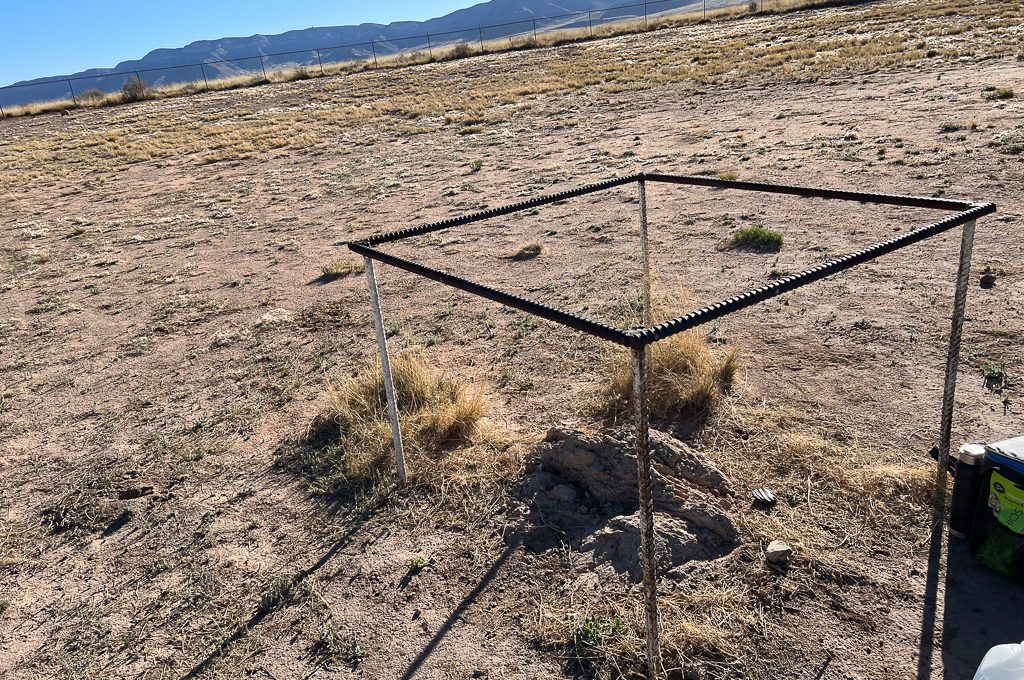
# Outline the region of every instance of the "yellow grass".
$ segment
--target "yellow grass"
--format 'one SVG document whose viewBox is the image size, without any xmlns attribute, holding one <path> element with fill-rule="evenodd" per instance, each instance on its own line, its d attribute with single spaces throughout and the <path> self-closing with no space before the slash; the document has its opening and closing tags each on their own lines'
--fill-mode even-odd
<svg viewBox="0 0 1024 680">
<path fill-rule="evenodd" d="M 728 20 L 750 15 L 746 4 L 733 7 L 709 10 L 705 15 L 700 12 L 678 12 L 650 17 L 648 21 L 633 18 L 599 24 L 592 27 L 545 31 L 536 37 L 527 34 L 484 41 L 444 45 L 391 55 L 310 66 L 267 67 L 266 78 L 262 72 L 249 75 L 225 76 L 163 86 L 147 87 L 145 99 L 160 99 L 194 94 L 205 91 L 223 91 L 271 83 L 287 82 L 315 77 L 350 74 L 378 68 L 397 68 L 503 52 L 561 45 L 592 39 L 606 38 L 634 33 L 671 28 L 713 20 Z M 74 109 L 98 108 L 130 102 L 120 91 L 89 97 L 77 96 L 77 103 L 71 99 L 37 102 L 4 108 L 5 117 L 18 117 Z M 832 4 L 844 4 L 833 0 L 767 0 L 763 5 L 765 14 L 780 13 Z"/>
<path fill-rule="evenodd" d="M 696 329 L 676 334 L 648 347 L 648 402 L 651 415 L 661 419 L 678 420 L 709 416 L 723 399 L 739 366 L 739 359 L 736 349 L 721 354 L 713 349 L 702 331 Z M 629 417 L 632 412 L 633 379 L 631 354 L 617 350 L 611 357 L 607 385 L 602 391 L 597 402 L 597 412 L 616 421 Z M 675 294 L 657 293 L 652 308 L 654 323 L 661 323 L 689 302 L 689 295 L 679 286 Z M 670 296 L 673 303 L 666 302 Z"/>
<path fill-rule="evenodd" d="M 373 481 L 394 468 L 394 451 L 382 371 L 378 364 L 376 369 L 348 379 L 325 390 L 325 410 L 315 419 L 306 438 L 311 447 L 303 460 L 297 461 L 306 473 L 322 479 L 324 488 L 355 482 Z M 415 356 L 398 356 L 391 364 L 409 472 L 412 477 L 429 469 L 452 447 L 470 443 L 485 412 L 484 402 L 480 394 L 467 391 L 458 379 L 429 370 L 422 358 Z"/>
</svg>

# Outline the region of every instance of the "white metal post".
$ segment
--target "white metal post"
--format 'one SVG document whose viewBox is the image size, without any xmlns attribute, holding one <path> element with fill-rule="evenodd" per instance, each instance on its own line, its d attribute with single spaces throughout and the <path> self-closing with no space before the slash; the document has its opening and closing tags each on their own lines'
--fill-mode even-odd
<svg viewBox="0 0 1024 680">
<path fill-rule="evenodd" d="M 643 323 L 646 328 L 652 325 L 651 275 L 650 268 L 650 258 L 645 180 L 640 179 L 639 184 L 639 201 L 640 205 L 641 237 L 642 282 L 643 290 Z"/>
<path fill-rule="evenodd" d="M 652 482 L 652 463 L 650 454 L 647 391 L 647 347 L 632 349 L 633 394 L 636 425 L 636 443 L 639 505 L 641 528 L 641 555 L 642 579 L 644 594 L 646 649 L 649 680 L 661 679 L 660 625 L 657 595 L 654 548 L 654 528 Z"/>
<path fill-rule="evenodd" d="M 943 518 L 945 504 L 954 401 L 957 375 L 961 346 L 975 230 L 975 221 L 970 221 L 963 226 L 959 264 L 950 333 L 939 436 L 939 458 L 936 479 L 936 503 Z"/>
<path fill-rule="evenodd" d="M 400 482 L 404 484 L 407 478 L 404 454 L 395 393 L 386 337 L 379 298 L 379 294 L 372 261 L 369 257 L 364 257 L 365 266 L 378 345 L 383 379 L 386 395 L 396 456 L 397 473 Z"/>
</svg>

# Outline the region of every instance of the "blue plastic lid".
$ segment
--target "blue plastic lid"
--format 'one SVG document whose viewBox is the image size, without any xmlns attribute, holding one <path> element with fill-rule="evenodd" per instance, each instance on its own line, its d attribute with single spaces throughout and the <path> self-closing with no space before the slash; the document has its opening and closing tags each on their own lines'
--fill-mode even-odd
<svg viewBox="0 0 1024 680">
<path fill-rule="evenodd" d="M 1012 470 L 1024 476 L 1024 437 L 1017 437 L 990 444 L 986 448 L 989 460 L 995 464 Z"/>
</svg>

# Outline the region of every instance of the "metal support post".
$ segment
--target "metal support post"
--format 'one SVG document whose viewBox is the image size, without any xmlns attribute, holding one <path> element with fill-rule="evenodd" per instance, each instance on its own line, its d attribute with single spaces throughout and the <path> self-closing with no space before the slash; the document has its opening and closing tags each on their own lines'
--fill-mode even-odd
<svg viewBox="0 0 1024 680">
<path fill-rule="evenodd" d="M 377 56 L 375 48 L 375 44 L 372 40 L 370 44 L 373 56 L 374 66 L 374 68 L 379 68 L 378 63 Z"/>
<path fill-rule="evenodd" d="M 535 43 L 538 39 L 537 28 L 537 24 L 536 19 L 533 19 L 533 31 Z"/>
<path fill-rule="evenodd" d="M 706 19 L 706 11 L 707 9 L 706 4 L 707 0 L 703 0 L 703 18 Z"/>
<path fill-rule="evenodd" d="M 380 357 L 382 374 L 386 395 L 396 457 L 397 472 L 400 483 L 404 484 L 406 480 L 406 468 L 394 386 L 387 344 L 379 298 L 379 294 L 372 261 L 369 257 L 364 257 L 364 261 Z"/>
<path fill-rule="evenodd" d="M 429 32 L 426 36 L 427 41 L 428 45 L 428 54 L 431 61 L 433 61 L 433 56 L 431 42 Z"/>
<path fill-rule="evenodd" d="M 321 76 L 325 75 L 322 59 L 322 57 L 319 49 L 316 49 L 316 52 L 318 60 L 319 67 L 321 72 Z"/>
<path fill-rule="evenodd" d="M 206 90 L 209 91 L 209 85 L 207 75 L 205 71 L 205 67 L 203 63 L 200 63 L 201 70 Z"/>
<path fill-rule="evenodd" d="M 963 224 L 959 263 L 950 334 L 944 388 L 939 436 L 939 458 L 936 479 L 935 500 L 943 518 L 945 510 L 949 456 L 957 372 L 960 354 L 975 230 L 975 222 L 971 221 Z"/>
<path fill-rule="evenodd" d="M 484 49 L 484 42 L 483 38 L 482 27 L 480 27 L 479 29 L 478 27 L 479 35 L 479 41 L 481 53 L 483 53 Z"/>
<path fill-rule="evenodd" d="M 269 81 L 267 75 L 265 66 L 264 57 L 263 55 L 260 55 L 261 67 L 263 72 L 263 76 L 265 81 Z"/>
<path fill-rule="evenodd" d="M 74 92 L 72 83 L 70 79 L 66 82 L 68 82 L 69 88 L 73 101 L 75 108 L 78 108 L 77 98 Z"/>
<path fill-rule="evenodd" d="M 640 229 L 641 235 L 641 254 L 643 295 L 642 299 L 643 309 L 643 323 L 645 327 L 650 327 L 652 323 L 651 273 L 650 266 L 650 252 L 649 245 L 646 191 L 646 184 L 644 180 L 639 180 Z"/>
<path fill-rule="evenodd" d="M 640 520 L 641 526 L 641 561 L 645 616 L 646 654 L 649 680 L 656 680 L 661 677 L 660 626 L 657 595 L 654 548 L 654 529 L 652 483 L 652 463 L 650 454 L 647 391 L 647 346 L 632 349 L 633 393 L 636 427 L 636 443 Z"/>
<path fill-rule="evenodd" d="M 593 12 L 589 11 L 587 12 L 588 16 L 588 20 L 590 37 L 593 37 L 594 33 L 593 32 L 593 24 L 592 13 Z"/>
</svg>

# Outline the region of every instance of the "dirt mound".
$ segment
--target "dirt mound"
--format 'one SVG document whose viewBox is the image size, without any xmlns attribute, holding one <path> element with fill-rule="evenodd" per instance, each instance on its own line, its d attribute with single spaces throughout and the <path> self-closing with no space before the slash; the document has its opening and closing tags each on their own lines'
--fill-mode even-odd
<svg viewBox="0 0 1024 680">
<path fill-rule="evenodd" d="M 538 449 L 535 467 L 525 478 L 519 496 L 530 505 L 530 523 L 534 529 L 527 539 L 527 546 L 540 551 L 567 541 L 593 567 L 607 566 L 636 580 L 639 576 L 639 549 L 640 541 L 637 488 L 637 460 L 633 452 L 634 445 L 630 435 L 592 435 L 552 428 Z M 732 489 L 726 477 L 704 456 L 666 433 L 651 431 L 651 448 L 655 464 L 653 486 L 658 572 L 663 575 L 688 561 L 714 559 L 731 551 L 739 542 L 739 533 L 726 511 L 731 505 Z"/>
</svg>

